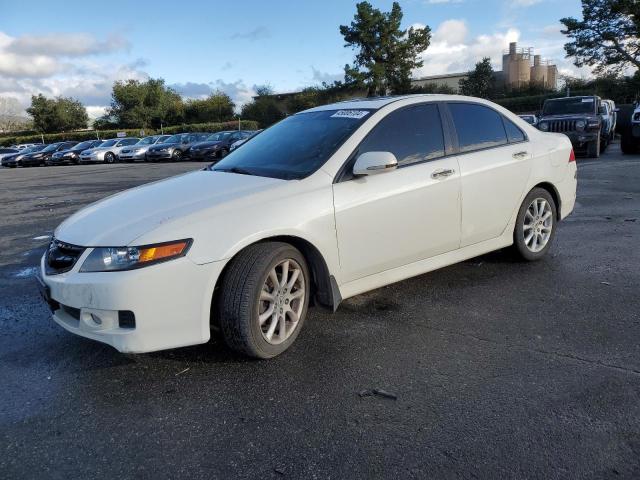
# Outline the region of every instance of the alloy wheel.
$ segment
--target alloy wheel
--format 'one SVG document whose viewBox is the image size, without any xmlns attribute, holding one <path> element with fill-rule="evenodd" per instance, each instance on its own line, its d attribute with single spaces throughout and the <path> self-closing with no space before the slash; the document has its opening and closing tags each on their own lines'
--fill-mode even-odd
<svg viewBox="0 0 640 480">
<path fill-rule="evenodd" d="M 524 242 L 527 248 L 532 252 L 537 253 L 544 249 L 550 239 L 553 227 L 553 212 L 547 200 L 543 198 L 536 198 L 531 203 L 525 212 L 523 230 L 524 238 Z"/>
<path fill-rule="evenodd" d="M 279 344 L 287 340 L 296 329 L 304 308 L 305 292 L 305 280 L 303 271 L 299 264 L 293 259 L 286 259 L 275 265 L 269 272 L 261 290 L 259 300 L 258 319 L 263 338 L 267 342 L 273 345 Z"/>
</svg>

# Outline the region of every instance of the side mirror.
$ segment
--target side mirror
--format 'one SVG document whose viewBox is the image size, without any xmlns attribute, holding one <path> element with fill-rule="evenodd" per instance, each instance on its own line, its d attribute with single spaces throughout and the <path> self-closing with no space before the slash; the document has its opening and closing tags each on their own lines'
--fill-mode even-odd
<svg viewBox="0 0 640 480">
<path fill-rule="evenodd" d="M 357 159 L 353 168 L 353 174 L 357 176 L 370 175 L 392 171 L 396 169 L 398 165 L 397 159 L 393 153 L 381 151 L 374 151 L 361 154 Z"/>
</svg>

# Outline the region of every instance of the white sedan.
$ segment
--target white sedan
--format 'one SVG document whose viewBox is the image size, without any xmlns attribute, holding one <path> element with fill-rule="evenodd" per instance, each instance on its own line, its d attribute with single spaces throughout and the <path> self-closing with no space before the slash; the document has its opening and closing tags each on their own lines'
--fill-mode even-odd
<svg viewBox="0 0 640 480">
<path fill-rule="evenodd" d="M 524 260 L 538 260 L 550 250 L 559 221 L 569 215 L 575 204 L 577 169 L 570 141 L 562 134 L 542 133 L 508 111 L 488 101 L 463 96 L 415 95 L 354 101 L 318 107 L 291 116 L 268 129 L 212 167 L 122 192 L 82 209 L 60 225 L 41 263 L 42 290 L 52 309 L 54 320 L 68 331 L 112 345 L 121 352 L 146 352 L 208 342 L 212 326 L 220 330 L 229 347 L 253 357 L 269 358 L 284 352 L 300 334 L 310 303 L 336 309 L 345 298 L 511 245 Z"/>
<path fill-rule="evenodd" d="M 120 138 L 110 139 L 105 141 L 96 147 L 82 151 L 80 155 L 80 163 L 86 163 L 102 162 L 107 163 L 115 163 L 122 149 L 135 144 L 141 140 L 138 138 L 129 137 L 125 138 Z"/>
</svg>

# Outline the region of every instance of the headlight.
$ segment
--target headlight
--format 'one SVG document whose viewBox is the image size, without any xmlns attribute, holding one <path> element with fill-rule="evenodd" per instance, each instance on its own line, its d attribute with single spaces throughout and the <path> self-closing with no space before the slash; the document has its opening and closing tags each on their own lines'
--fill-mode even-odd
<svg viewBox="0 0 640 480">
<path fill-rule="evenodd" d="M 70 152 L 65 153 L 63 156 L 66 157 L 70 157 L 74 156 L 74 153 Z"/>
<path fill-rule="evenodd" d="M 544 122 L 540 122 L 538 126 L 540 130 L 544 131 L 548 131 L 549 127 L 548 123 Z"/>
<path fill-rule="evenodd" d="M 135 269 L 158 263 L 167 261 L 184 256 L 189 249 L 192 243 L 192 239 L 185 239 L 176 241 L 157 244 L 134 247 L 103 247 L 95 248 L 89 255 L 84 262 L 80 270 L 82 272 L 99 272 L 118 271 Z"/>
<path fill-rule="evenodd" d="M 582 130 L 586 127 L 587 123 L 585 120 L 580 120 L 576 121 L 576 127 L 578 130 Z"/>
</svg>

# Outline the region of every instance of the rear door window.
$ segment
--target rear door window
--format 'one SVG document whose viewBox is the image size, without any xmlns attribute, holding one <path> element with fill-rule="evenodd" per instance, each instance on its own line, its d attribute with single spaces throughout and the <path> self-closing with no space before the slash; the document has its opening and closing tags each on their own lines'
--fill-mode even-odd
<svg viewBox="0 0 640 480">
<path fill-rule="evenodd" d="M 503 145 L 507 143 L 507 136 L 502 119 L 502 115 L 490 108 L 483 105 L 467 103 L 450 103 L 448 106 L 452 116 L 458 139 L 460 152 L 466 152 Z"/>
<path fill-rule="evenodd" d="M 503 117 L 504 126 L 507 134 L 508 140 L 511 143 L 515 143 L 525 141 L 526 137 L 522 130 L 506 117 Z"/>
</svg>

